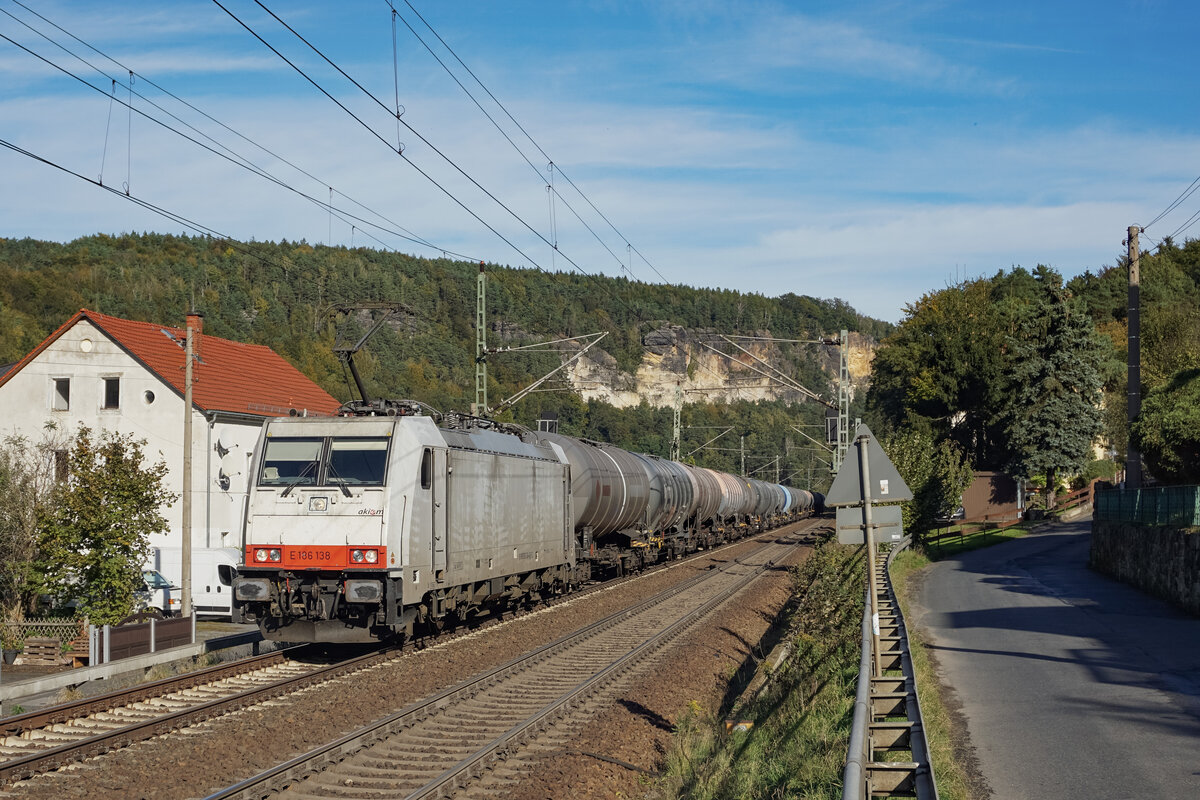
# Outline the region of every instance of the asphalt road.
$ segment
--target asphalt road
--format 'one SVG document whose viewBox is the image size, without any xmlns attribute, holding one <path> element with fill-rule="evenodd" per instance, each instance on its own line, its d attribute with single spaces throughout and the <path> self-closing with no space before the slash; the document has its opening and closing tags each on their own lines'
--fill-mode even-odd
<svg viewBox="0 0 1200 800">
<path fill-rule="evenodd" d="M 1051 527 L 1040 533 L 933 564 L 916 598 L 909 620 L 921 628 L 940 666 L 943 681 L 956 692 L 982 772 L 996 800 L 1200 798 L 1200 620 L 1089 569 L 1090 519 Z"/>
</svg>

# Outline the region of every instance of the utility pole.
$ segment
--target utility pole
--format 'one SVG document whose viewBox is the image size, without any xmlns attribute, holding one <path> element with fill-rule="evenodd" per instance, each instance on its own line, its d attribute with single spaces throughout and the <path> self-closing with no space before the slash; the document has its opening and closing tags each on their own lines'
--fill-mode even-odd
<svg viewBox="0 0 1200 800">
<path fill-rule="evenodd" d="M 832 469 L 835 473 L 839 471 L 849 445 L 850 435 L 848 415 L 850 402 L 849 389 L 850 385 L 848 363 L 848 330 L 841 329 L 839 339 L 840 362 L 838 396 L 838 440 Z"/>
<path fill-rule="evenodd" d="M 855 441 L 858 448 L 860 488 L 862 499 L 862 518 L 866 549 L 866 555 L 872 624 L 872 659 L 873 671 L 871 677 L 876 678 L 882 677 L 880 642 L 880 628 L 878 604 L 878 591 L 876 569 L 876 553 L 874 527 L 872 516 L 872 503 L 868 448 L 869 437 L 862 435 Z"/>
<path fill-rule="evenodd" d="M 183 445 L 182 495 L 181 502 L 182 524 L 181 579 L 181 616 L 190 616 L 192 612 L 192 428 L 193 402 L 193 354 L 194 350 L 192 320 L 192 315 L 189 313 L 186 324 L 185 363 L 185 397 Z"/>
<path fill-rule="evenodd" d="M 681 446 L 681 410 L 683 395 L 681 383 L 677 380 L 675 390 L 673 413 L 673 431 L 670 452 L 670 460 L 675 461 L 679 461 Z"/>
<path fill-rule="evenodd" d="M 477 416 L 483 416 L 487 414 L 488 408 L 487 393 L 486 336 L 486 279 L 485 264 L 481 260 L 477 279 L 476 348 L 475 375 L 476 381 L 475 403 L 472 413 Z"/>
<path fill-rule="evenodd" d="M 1142 484 L 1141 456 L 1133 441 L 1132 427 L 1140 413 L 1141 398 L 1140 391 L 1140 303 L 1139 226 L 1129 226 L 1127 239 L 1129 260 L 1127 321 L 1128 327 L 1127 415 L 1128 425 L 1128 436 L 1125 483 L 1127 488 L 1140 488 Z"/>
</svg>

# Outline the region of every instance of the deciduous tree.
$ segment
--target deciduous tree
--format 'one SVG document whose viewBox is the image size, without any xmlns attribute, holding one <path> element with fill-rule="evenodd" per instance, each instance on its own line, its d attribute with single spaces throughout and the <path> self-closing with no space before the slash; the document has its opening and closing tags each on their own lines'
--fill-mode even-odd
<svg viewBox="0 0 1200 800">
<path fill-rule="evenodd" d="M 1148 393 L 1144 400 L 1139 418 L 1132 429 L 1150 472 L 1158 479 L 1167 483 L 1184 484 L 1200 483 L 1200 370 L 1186 370 L 1177 374 L 1171 382 Z"/>
<path fill-rule="evenodd" d="M 7 437 L 0 448 L 0 615 L 4 619 L 18 619 L 33 608 L 38 593 L 31 579 L 31 570 L 37 554 L 39 517 L 54 489 L 54 444 L 52 431 L 48 431 L 46 437 L 36 445 L 20 435 Z"/>
<path fill-rule="evenodd" d="M 176 496 L 162 487 L 167 468 L 164 462 L 146 465 L 142 448 L 144 443 L 129 436 L 103 430 L 97 437 L 87 426 L 81 427 L 66 458 L 69 476 L 58 484 L 52 502 L 41 509 L 39 517 L 39 551 L 37 570 L 43 589 L 62 599 L 77 598 L 80 611 L 96 624 L 115 623 L 133 611 L 135 590 L 142 584 L 141 570 L 149 551 L 148 535 L 167 531 L 167 524 L 160 508 L 174 501 Z"/>
</svg>

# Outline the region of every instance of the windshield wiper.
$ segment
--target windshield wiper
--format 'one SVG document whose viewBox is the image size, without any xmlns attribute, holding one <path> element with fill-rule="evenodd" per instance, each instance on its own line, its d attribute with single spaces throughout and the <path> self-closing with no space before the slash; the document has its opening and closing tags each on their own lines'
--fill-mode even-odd
<svg viewBox="0 0 1200 800">
<path fill-rule="evenodd" d="M 333 481 L 341 481 L 337 484 L 346 498 L 349 498 L 353 496 L 346 484 L 345 479 L 339 474 L 331 461 L 327 466 L 330 479 Z"/>
<path fill-rule="evenodd" d="M 286 497 L 308 474 L 316 465 L 316 460 L 309 462 L 305 468 L 297 475 L 293 482 L 288 485 L 280 495 L 281 498 Z"/>
</svg>

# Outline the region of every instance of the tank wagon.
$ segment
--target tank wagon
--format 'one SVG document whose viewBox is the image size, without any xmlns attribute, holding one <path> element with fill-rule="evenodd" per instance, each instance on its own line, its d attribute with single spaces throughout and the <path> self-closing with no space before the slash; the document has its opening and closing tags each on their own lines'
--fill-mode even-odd
<svg viewBox="0 0 1200 800">
<path fill-rule="evenodd" d="M 528 604 L 567 591 L 594 577 L 622 573 L 788 522 L 823 506 L 820 494 L 691 466 L 590 441 L 450 414 L 439 425 L 415 404 L 396 403 L 383 414 L 317 418 L 279 418 L 266 423 L 256 449 L 244 528 L 245 559 L 233 586 L 234 620 L 257 623 L 266 638 L 285 641 L 362 642 L 413 635 L 478 613 Z"/>
</svg>

